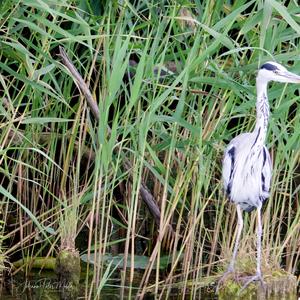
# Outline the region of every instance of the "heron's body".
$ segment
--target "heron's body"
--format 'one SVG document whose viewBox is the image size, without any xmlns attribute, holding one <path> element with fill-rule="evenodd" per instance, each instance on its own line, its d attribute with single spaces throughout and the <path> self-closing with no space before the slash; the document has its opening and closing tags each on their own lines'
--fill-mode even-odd
<svg viewBox="0 0 300 300">
<path fill-rule="evenodd" d="M 271 173 L 272 167 L 269 153 L 265 145 L 255 145 L 255 141 L 258 139 L 259 133 L 255 132 L 251 133 L 244 133 L 234 138 L 228 146 L 225 152 L 223 166 L 223 178 L 224 184 L 228 198 L 237 204 L 239 204 L 242 209 L 249 212 L 256 208 L 268 198 L 269 194 L 271 178 Z"/>
<path fill-rule="evenodd" d="M 257 210 L 257 268 L 256 275 L 250 277 L 246 285 L 255 280 L 260 280 L 263 284 L 263 279 L 261 271 L 261 241 L 262 233 L 261 210 L 262 204 L 269 196 L 271 181 L 272 167 L 270 155 L 265 145 L 265 141 L 267 132 L 270 110 L 267 95 L 267 85 L 269 81 L 300 83 L 300 76 L 287 71 L 284 67 L 277 63 L 273 62 L 268 62 L 263 64 L 258 73 L 256 80 L 257 91 L 256 112 L 256 123 L 254 131 L 249 133 L 243 133 L 232 139 L 225 151 L 223 162 L 223 170 L 222 174 L 225 192 L 230 200 L 235 203 L 237 207 L 238 221 L 237 234 L 233 252 L 233 256 L 227 271 L 222 278 L 227 274 L 234 271 L 234 266 L 243 225 L 242 210 L 249 212 L 256 208 Z"/>
</svg>

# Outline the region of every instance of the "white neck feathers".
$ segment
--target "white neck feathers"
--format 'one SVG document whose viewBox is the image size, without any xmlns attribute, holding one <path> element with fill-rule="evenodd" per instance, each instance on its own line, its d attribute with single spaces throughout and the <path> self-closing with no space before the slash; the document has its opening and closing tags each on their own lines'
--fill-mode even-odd
<svg viewBox="0 0 300 300">
<path fill-rule="evenodd" d="M 269 109 L 269 105 L 267 95 L 267 82 L 258 82 L 258 80 L 256 82 L 257 88 L 257 92 L 256 113 L 257 118 L 254 132 L 258 132 L 261 143 L 264 143 L 267 131 L 269 116 L 270 113 Z"/>
</svg>

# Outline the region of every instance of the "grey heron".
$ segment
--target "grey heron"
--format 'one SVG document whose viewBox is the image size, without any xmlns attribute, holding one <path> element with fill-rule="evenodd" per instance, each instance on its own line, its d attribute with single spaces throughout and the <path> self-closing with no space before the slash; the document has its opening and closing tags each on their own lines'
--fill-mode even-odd
<svg viewBox="0 0 300 300">
<path fill-rule="evenodd" d="M 257 253 L 256 274 L 249 277 L 245 285 L 257 280 L 264 284 L 261 269 L 261 254 L 262 224 L 261 211 L 262 205 L 269 196 L 272 172 L 272 165 L 269 152 L 265 145 L 265 141 L 267 132 L 270 110 L 267 95 L 267 88 L 268 82 L 273 81 L 285 83 L 300 83 L 300 76 L 289 72 L 286 68 L 279 64 L 274 62 L 266 62 L 259 69 L 256 79 L 257 96 L 256 105 L 256 124 L 253 132 L 243 133 L 232 139 L 225 151 L 223 161 L 223 169 L 222 174 L 225 191 L 229 200 L 236 204 L 238 220 L 237 231 L 232 258 L 227 270 L 219 282 L 218 287 L 228 273 L 233 272 L 239 245 L 243 224 L 242 211 L 249 212 L 257 208 Z"/>
</svg>

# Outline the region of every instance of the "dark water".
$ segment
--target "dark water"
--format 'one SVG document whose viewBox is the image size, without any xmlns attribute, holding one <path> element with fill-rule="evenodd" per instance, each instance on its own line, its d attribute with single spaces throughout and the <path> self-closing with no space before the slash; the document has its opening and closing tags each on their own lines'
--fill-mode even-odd
<svg viewBox="0 0 300 300">
<path fill-rule="evenodd" d="M 2 288 L 2 293 L 0 297 L 0 300 L 59 300 L 59 288 L 61 287 L 61 283 L 57 279 L 56 274 L 52 272 L 42 273 L 32 273 L 25 279 L 19 275 L 7 281 L 5 285 Z M 110 281 L 108 285 L 103 288 L 100 295 L 100 299 L 116 300 L 121 299 L 121 288 L 119 287 L 120 281 Z M 208 294 L 201 290 L 199 292 L 193 299 L 210 300 L 217 300 L 218 298 L 214 293 L 213 287 Z M 174 300 L 177 299 L 192 299 L 189 294 L 183 298 L 179 289 L 174 289 L 170 295 L 167 298 L 163 296 L 162 299 Z M 124 290 L 123 299 L 134 299 L 138 288 L 132 288 L 131 295 L 129 298 L 129 291 L 125 288 Z M 80 294 L 78 299 L 85 299 L 86 286 L 83 279 L 83 283 L 80 289 Z M 146 300 L 155 299 L 155 295 L 145 295 L 144 299 Z M 282 300 L 282 297 L 273 297 L 272 300 Z M 300 300 L 296 295 L 294 299 L 290 298 L 288 300 Z M 242 298 L 235 298 L 240 300 Z"/>
<path fill-rule="evenodd" d="M 0 297 L 0 300 L 50 300 L 59 300 L 59 289 L 61 285 L 56 276 L 53 272 L 41 273 L 43 274 L 35 273 L 31 273 L 26 279 L 19 275 L 7 281 L 6 282 L 2 289 L 2 293 Z M 121 291 L 120 287 L 112 282 L 109 286 L 105 286 L 102 290 L 100 295 L 100 299 L 116 300 L 121 299 Z M 131 292 L 131 297 L 129 297 L 129 291 L 125 288 L 124 290 L 123 299 L 134 299 L 137 289 L 138 288 L 133 288 Z M 218 298 L 211 293 L 210 295 L 204 295 L 203 292 L 196 299 L 210 300 L 214 300 Z M 178 290 L 174 290 L 168 297 L 168 299 L 183 299 Z M 85 290 L 86 286 L 83 283 L 80 289 L 80 294 L 78 299 L 85 299 Z M 144 299 L 146 300 L 155 299 L 155 295 L 145 295 Z M 186 299 L 190 298 L 187 294 Z M 166 299 L 164 296 L 162 299 Z"/>
</svg>

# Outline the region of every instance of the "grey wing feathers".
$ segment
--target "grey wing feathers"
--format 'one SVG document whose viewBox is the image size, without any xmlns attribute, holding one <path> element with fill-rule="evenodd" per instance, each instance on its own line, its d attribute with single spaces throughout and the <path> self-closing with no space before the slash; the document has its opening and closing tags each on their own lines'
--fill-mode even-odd
<svg viewBox="0 0 300 300">
<path fill-rule="evenodd" d="M 271 181 L 272 169 L 272 165 L 270 156 L 269 152 L 265 146 L 264 145 L 262 152 L 263 150 L 263 160 L 261 177 L 262 187 L 262 191 L 269 194 Z"/>
<path fill-rule="evenodd" d="M 234 171 L 235 159 L 235 148 L 233 145 L 229 145 L 225 152 L 223 162 L 223 171 L 222 175 L 225 189 L 227 195 L 230 199 L 231 188 L 232 184 L 232 180 Z"/>
<path fill-rule="evenodd" d="M 264 145 L 257 153 L 256 149 L 251 148 L 251 151 L 248 151 L 248 145 L 252 145 L 253 141 L 250 136 L 242 135 L 244 136 L 239 136 L 231 142 L 225 151 L 223 162 L 223 170 L 222 174 L 225 192 L 230 200 L 241 205 L 242 209 L 249 212 L 259 205 L 259 203 L 264 202 L 269 196 L 272 171 L 272 166 L 269 153 L 266 147 Z"/>
</svg>

